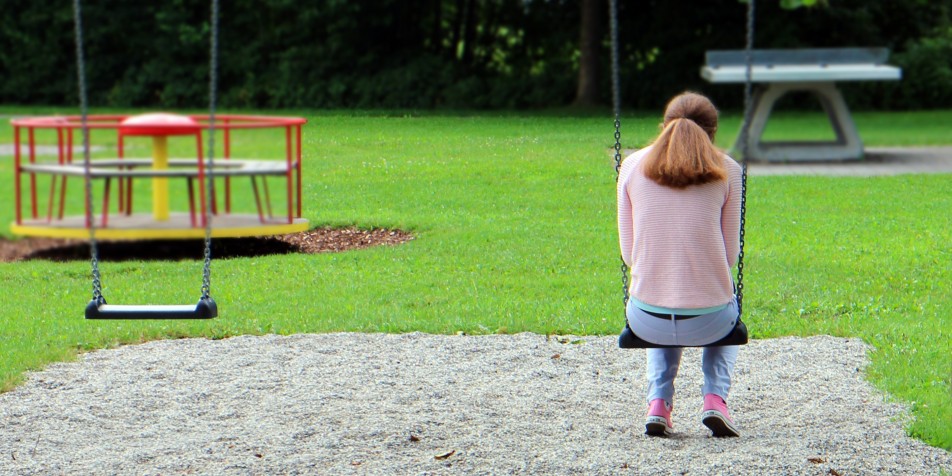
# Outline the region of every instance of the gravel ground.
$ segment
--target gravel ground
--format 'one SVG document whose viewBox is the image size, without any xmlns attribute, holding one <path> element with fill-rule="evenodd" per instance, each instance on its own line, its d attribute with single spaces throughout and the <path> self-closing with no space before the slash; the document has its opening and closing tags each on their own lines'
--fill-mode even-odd
<svg viewBox="0 0 952 476">
<path fill-rule="evenodd" d="M 614 337 L 549 337 L 531 334 L 503 336 L 442 336 L 415 334 L 334 334 L 169 340 L 94 352 L 29 375 L 26 384 L 0 396 L 0 474 L 227 474 L 385 474 L 534 474 L 543 475 L 652 474 L 929 475 L 952 472 L 952 454 L 907 437 L 902 428 L 908 414 L 863 380 L 866 347 L 860 340 L 826 337 L 759 340 L 742 349 L 729 405 L 744 435 L 737 439 L 714 439 L 700 423 L 700 351 L 685 351 L 674 414 L 676 436 L 666 439 L 643 436 L 644 352 L 617 350 Z"/>
</svg>

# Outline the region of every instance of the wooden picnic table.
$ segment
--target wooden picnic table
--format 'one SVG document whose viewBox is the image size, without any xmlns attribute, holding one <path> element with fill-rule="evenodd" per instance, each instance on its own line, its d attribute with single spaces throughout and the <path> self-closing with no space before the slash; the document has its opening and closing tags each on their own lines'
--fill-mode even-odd
<svg viewBox="0 0 952 476">
<path fill-rule="evenodd" d="M 844 81 L 901 80 L 901 69 L 885 63 L 889 53 L 886 48 L 824 48 L 820 49 L 778 49 L 756 50 L 752 52 L 751 80 L 754 84 L 753 111 L 747 140 L 748 160 L 776 162 L 847 160 L 863 159 L 863 146 L 847 105 L 835 83 Z M 799 141 L 763 142 L 762 136 L 777 101 L 787 94 L 796 91 L 804 91 L 815 95 L 828 117 L 836 137 L 836 141 Z M 712 83 L 744 83 L 746 79 L 747 58 L 744 50 L 716 50 L 706 52 L 706 63 L 701 69 L 701 77 Z M 734 145 L 735 154 L 742 151 L 742 133 Z"/>
</svg>

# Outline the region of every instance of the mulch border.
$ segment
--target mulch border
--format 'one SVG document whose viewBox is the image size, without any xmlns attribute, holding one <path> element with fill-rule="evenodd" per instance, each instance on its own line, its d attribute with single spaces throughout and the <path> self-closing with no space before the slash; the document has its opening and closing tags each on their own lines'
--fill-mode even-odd
<svg viewBox="0 0 952 476">
<path fill-rule="evenodd" d="M 322 227 L 299 233 L 261 237 L 235 238 L 216 238 L 212 240 L 212 258 L 231 258 L 298 253 L 307 254 L 331 252 L 341 252 L 378 246 L 394 246 L 415 239 L 411 233 L 397 229 L 376 228 L 367 230 L 354 227 L 340 228 Z M 204 240 L 144 240 L 140 241 L 110 241 L 96 242 L 100 259 L 112 261 L 145 260 L 186 260 L 203 258 Z M 11 262 L 33 260 L 67 261 L 90 260 L 89 242 L 84 240 L 34 237 L 25 237 L 17 239 L 0 239 L 0 262 Z"/>
</svg>

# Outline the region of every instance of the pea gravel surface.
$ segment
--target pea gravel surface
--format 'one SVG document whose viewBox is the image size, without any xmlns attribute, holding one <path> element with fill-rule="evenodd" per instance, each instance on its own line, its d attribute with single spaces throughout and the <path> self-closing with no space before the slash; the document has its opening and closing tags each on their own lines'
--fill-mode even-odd
<svg viewBox="0 0 952 476">
<path fill-rule="evenodd" d="M 677 383 L 673 438 L 655 438 L 644 436 L 644 350 L 618 350 L 615 337 L 538 335 L 448 336 L 417 334 L 343 334 L 242 336 L 220 340 L 190 339 L 158 341 L 93 352 L 28 375 L 24 384 L 0 396 L 0 475 L 83 475 L 275 475 L 279 474 L 386 475 L 530 474 L 535 475 L 711 475 L 715 474 L 864 475 L 933 475 L 952 472 L 952 454 L 908 437 L 903 430 L 908 411 L 863 380 L 868 348 L 860 340 L 829 337 L 760 339 L 741 349 L 729 406 L 742 432 L 741 438 L 712 438 L 700 422 L 701 389 L 700 349 L 686 349 Z"/>
</svg>

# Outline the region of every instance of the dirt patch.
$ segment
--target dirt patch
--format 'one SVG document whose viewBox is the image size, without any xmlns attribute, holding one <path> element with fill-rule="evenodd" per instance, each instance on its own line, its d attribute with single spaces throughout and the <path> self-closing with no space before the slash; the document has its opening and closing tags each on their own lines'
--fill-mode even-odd
<svg viewBox="0 0 952 476">
<path fill-rule="evenodd" d="M 355 228 L 318 228 L 305 232 L 265 237 L 233 238 L 217 238 L 212 241 L 212 259 L 264 256 L 276 254 L 338 252 L 384 245 L 398 245 L 414 239 L 413 235 L 402 230 L 382 229 L 363 230 Z M 167 261 L 203 259 L 204 240 L 194 240 L 107 241 L 98 243 L 99 259 L 106 261 L 151 260 L 163 260 Z M 58 261 L 90 260 L 90 249 L 88 241 L 81 240 L 28 237 L 14 240 L 0 239 L 0 261 L 7 262 L 36 259 Z"/>
</svg>

